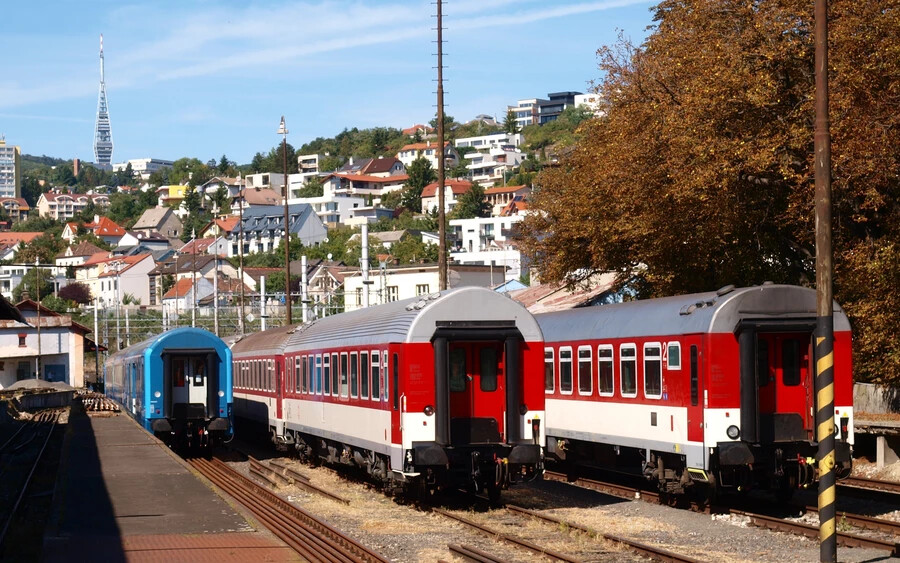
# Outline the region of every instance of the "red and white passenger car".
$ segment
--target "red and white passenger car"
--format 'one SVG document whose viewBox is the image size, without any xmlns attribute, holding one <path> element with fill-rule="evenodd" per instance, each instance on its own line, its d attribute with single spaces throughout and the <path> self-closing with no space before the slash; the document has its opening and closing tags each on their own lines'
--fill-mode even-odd
<svg viewBox="0 0 900 563">
<path fill-rule="evenodd" d="M 814 365 L 812 337 L 816 319 L 816 291 L 794 286 L 768 284 L 749 288 L 726 287 L 716 292 L 647 300 L 536 315 L 545 340 L 545 370 L 547 455 L 574 466 L 589 465 L 640 471 L 667 492 L 680 493 L 697 483 L 715 490 L 760 487 L 787 493 L 816 480 Z M 838 466 L 843 474 L 849 473 L 853 440 L 851 336 L 848 318 L 835 303 L 834 387 Z"/>
<path fill-rule="evenodd" d="M 509 298 L 483 288 L 465 287 L 323 318 L 306 324 L 275 329 L 245 337 L 233 343 L 235 416 L 265 424 L 273 442 L 283 447 L 293 446 L 302 457 L 357 466 L 390 488 L 435 488 L 465 486 L 495 494 L 510 483 L 541 474 L 544 403 L 541 332 L 533 316 Z"/>
</svg>

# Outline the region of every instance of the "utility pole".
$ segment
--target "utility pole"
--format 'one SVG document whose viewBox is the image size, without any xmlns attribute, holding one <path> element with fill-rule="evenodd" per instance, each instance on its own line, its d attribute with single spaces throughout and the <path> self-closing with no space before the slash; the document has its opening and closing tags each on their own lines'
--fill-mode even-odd
<svg viewBox="0 0 900 563">
<path fill-rule="evenodd" d="M 37 350 L 38 352 L 36 360 L 36 379 L 40 379 L 41 359 L 42 352 L 41 343 L 41 318 L 40 291 L 41 279 L 39 265 L 39 258 L 35 258 L 35 265 L 36 292 L 37 300 Z"/>
<path fill-rule="evenodd" d="M 245 299 L 244 284 L 243 250 L 244 244 L 243 221 L 244 189 L 241 174 L 239 173 L 238 181 L 239 189 L 239 270 L 240 296 L 240 308 L 239 327 L 241 336 L 245 335 L 244 312 L 244 303 Z"/>
<path fill-rule="evenodd" d="M 99 359 L 100 337 L 99 333 L 98 320 L 99 298 L 95 298 L 94 303 L 94 329 L 93 334 L 95 345 L 95 376 L 97 383 L 98 388 L 100 384 Z"/>
<path fill-rule="evenodd" d="M 816 259 L 817 315 L 815 342 L 816 374 L 815 379 L 817 452 L 819 475 L 818 500 L 819 518 L 820 562 L 837 562 L 836 527 L 836 491 L 834 413 L 834 351 L 833 294 L 832 290 L 833 268 L 831 201 L 831 158 L 829 113 L 827 0 L 815 0 L 814 16 L 815 22 L 815 104 L 816 110 L 814 139 L 815 167 Z"/>
<path fill-rule="evenodd" d="M 439 290 L 446 290 L 448 286 L 446 234 L 445 193 L 444 124 L 444 109 L 442 73 L 443 69 L 442 56 L 442 6 L 443 0 L 436 0 L 437 10 L 437 139 L 438 166 L 439 248 Z"/>
<path fill-rule="evenodd" d="M 287 163 L 286 140 L 286 136 L 288 132 L 285 123 L 284 116 L 282 116 L 278 133 L 283 136 L 283 166 L 284 184 L 283 189 L 284 221 L 284 236 L 283 240 L 285 259 L 285 298 L 286 312 L 285 325 L 292 324 L 291 300 L 290 279 L 290 237 L 289 220 L 288 197 Z"/>
</svg>

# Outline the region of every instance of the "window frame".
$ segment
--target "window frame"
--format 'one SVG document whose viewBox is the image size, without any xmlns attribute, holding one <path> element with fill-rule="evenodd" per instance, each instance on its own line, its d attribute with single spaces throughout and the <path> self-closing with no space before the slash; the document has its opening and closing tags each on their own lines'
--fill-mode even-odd
<svg viewBox="0 0 900 563">
<path fill-rule="evenodd" d="M 574 390 L 573 380 L 574 376 L 573 365 L 573 357 L 572 359 L 573 350 L 572 346 L 561 346 L 559 349 L 558 359 L 559 373 L 559 391 L 561 395 L 572 395 Z M 569 368 L 569 388 L 566 392 L 563 382 L 563 376 L 564 372 L 563 367 L 564 362 L 568 364 Z M 568 353 L 568 360 L 563 360 L 564 353 Z"/>
<path fill-rule="evenodd" d="M 331 366 L 330 355 L 326 353 L 327 354 L 323 354 L 323 396 L 326 396 L 332 394 L 331 373 Z"/>
<path fill-rule="evenodd" d="M 340 390 L 339 396 L 343 398 L 349 398 L 349 375 L 348 371 L 349 365 L 349 361 L 348 352 L 341 352 L 339 361 L 340 361 L 339 381 L 340 385 L 339 392 Z"/>
<path fill-rule="evenodd" d="M 340 376 L 338 371 L 339 365 L 339 353 L 330 353 L 332 370 L 331 375 L 331 396 L 338 397 L 340 389 Z"/>
<path fill-rule="evenodd" d="M 611 397 L 615 396 L 616 391 L 615 350 L 613 344 L 601 344 L 597 346 L 597 364 L 598 372 L 597 383 L 598 395 L 602 397 Z M 603 386 L 600 378 L 603 371 L 600 366 L 601 363 L 608 364 L 611 376 L 611 382 L 610 391 L 603 391 Z M 609 351 L 609 356 L 601 356 L 601 351 Z"/>
<path fill-rule="evenodd" d="M 323 375 L 323 365 L 322 354 L 316 354 L 316 390 L 315 394 L 319 396 L 323 395 L 322 379 Z"/>
<path fill-rule="evenodd" d="M 578 383 L 578 395 L 583 396 L 591 396 L 593 393 L 593 360 L 592 347 L 589 345 L 582 345 L 577 347 L 577 369 L 576 371 Z M 581 371 L 583 361 L 581 357 L 581 353 L 586 351 L 588 355 L 587 360 L 587 367 L 588 371 L 587 380 L 590 387 L 588 391 L 582 391 L 581 386 L 582 376 Z M 573 389 L 575 387 L 573 383 Z"/>
<path fill-rule="evenodd" d="M 555 349 L 551 347 L 544 347 L 544 370 L 545 390 L 545 394 L 554 394 L 556 390 L 556 380 Z M 547 374 L 548 364 L 550 371 L 550 382 L 551 386 L 548 390 L 547 386 Z"/>
<path fill-rule="evenodd" d="M 636 398 L 638 394 L 638 366 L 637 345 L 634 343 L 624 343 L 619 345 L 619 363 L 620 383 L 619 390 L 622 398 Z M 633 372 L 634 378 L 634 391 L 626 393 L 624 388 L 625 376 L 624 364 L 627 362 L 633 362 L 634 366 Z M 633 356 L 626 356 L 622 351 L 629 350 L 633 352 Z"/>
<path fill-rule="evenodd" d="M 353 351 L 349 353 L 349 394 L 350 398 L 359 398 L 359 359 L 358 352 Z"/>
<path fill-rule="evenodd" d="M 643 375 L 642 379 L 643 385 L 642 392 L 645 399 L 658 400 L 662 399 L 664 382 L 663 371 L 663 346 L 661 342 L 645 342 L 642 346 L 642 357 Z M 659 379 L 658 394 L 652 394 L 648 393 L 648 369 L 647 371 L 648 363 L 654 361 L 658 364 L 658 375 Z M 648 356 L 648 348 L 658 347 L 658 356 Z"/>
<path fill-rule="evenodd" d="M 359 397 L 362 399 L 368 399 L 370 395 L 370 370 L 371 368 L 369 360 L 370 356 L 368 351 L 359 351 Z"/>
<path fill-rule="evenodd" d="M 370 388 L 371 394 L 370 401 L 381 401 L 381 381 L 380 350 L 372 350 L 370 355 L 371 363 L 372 386 Z M 376 381 L 378 382 L 376 386 Z"/>
<path fill-rule="evenodd" d="M 667 371 L 680 371 L 682 368 L 681 343 L 678 341 L 674 341 L 670 342 L 664 343 L 665 363 Z M 675 357 L 678 359 L 678 365 L 674 366 L 671 362 L 673 348 L 677 349 L 677 353 Z"/>
</svg>

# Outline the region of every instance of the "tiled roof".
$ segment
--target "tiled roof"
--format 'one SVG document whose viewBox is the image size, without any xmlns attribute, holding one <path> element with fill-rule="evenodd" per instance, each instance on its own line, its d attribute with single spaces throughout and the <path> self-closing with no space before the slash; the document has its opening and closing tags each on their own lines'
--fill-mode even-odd
<svg viewBox="0 0 900 563">
<path fill-rule="evenodd" d="M 513 193 L 522 189 L 525 188 L 525 185 L 518 185 L 516 186 L 501 186 L 493 187 L 485 189 L 485 195 L 497 194 L 504 193 Z"/>
<path fill-rule="evenodd" d="M 91 256 L 97 253 L 104 252 L 104 250 L 87 241 L 83 241 L 74 246 L 71 246 L 57 255 L 57 257 L 86 256 Z"/>
<path fill-rule="evenodd" d="M 269 276 L 274 273 L 283 272 L 283 268 L 252 267 L 248 267 L 243 269 L 244 273 L 249 276 L 253 279 L 257 281 L 260 279 L 260 276 Z"/>
<path fill-rule="evenodd" d="M 194 270 L 200 271 L 217 258 L 209 254 L 181 254 L 176 257 L 171 258 L 157 264 L 149 273 L 149 275 L 174 274 L 175 272 L 182 273 L 190 272 Z"/>
<path fill-rule="evenodd" d="M 165 207 L 156 207 L 145 210 L 133 227 L 133 229 L 158 229 L 167 217 L 167 214 L 172 213 L 172 209 Z"/>
<path fill-rule="evenodd" d="M 210 237 L 208 238 L 195 239 L 187 243 L 179 249 L 179 253 L 184 254 L 192 254 L 196 252 L 198 254 L 205 253 L 209 247 L 211 245 L 215 242 L 215 238 Z"/>
<path fill-rule="evenodd" d="M 428 126 L 421 124 L 417 124 L 402 130 L 402 133 L 406 135 L 414 135 L 418 131 L 423 131 L 429 133 L 434 131 L 434 129 Z"/>
<path fill-rule="evenodd" d="M 332 176 L 341 178 L 345 178 L 352 181 L 363 182 L 379 183 L 383 184 L 398 183 L 404 182 L 408 179 L 408 175 L 402 174 L 385 177 L 358 174 L 340 173 L 335 173 L 325 178 L 327 178 Z"/>
<path fill-rule="evenodd" d="M 362 174 L 372 174 L 389 172 L 394 166 L 400 162 L 396 157 L 388 157 L 386 158 L 374 158 L 369 160 L 364 166 L 359 169 Z"/>
<path fill-rule="evenodd" d="M 237 195 L 238 199 L 243 198 L 250 205 L 278 205 L 282 204 L 282 196 L 272 189 L 255 189 L 244 189 Z"/>
<path fill-rule="evenodd" d="M 453 194 L 460 195 L 469 191 L 472 186 L 472 182 L 461 180 L 449 180 L 445 182 L 445 188 L 450 187 Z M 433 197 L 437 194 L 438 182 L 433 183 L 425 186 L 421 195 L 422 198 Z"/>
<path fill-rule="evenodd" d="M 250 207 L 243 212 L 243 230 L 245 234 L 254 232 L 263 233 L 270 230 L 283 232 L 284 206 L 258 206 Z M 288 205 L 289 225 L 289 231 L 294 234 L 301 230 L 309 217 L 315 216 L 311 205 L 303 203 Z"/>
<path fill-rule="evenodd" d="M 182 278 L 175 283 L 164 295 L 162 299 L 170 299 L 187 296 L 193 286 L 193 280 L 190 278 Z"/>
<path fill-rule="evenodd" d="M 107 217 L 100 217 L 98 223 L 92 229 L 97 237 L 108 236 L 123 236 L 127 233 L 123 228 Z"/>
<path fill-rule="evenodd" d="M 239 224 L 240 220 L 240 216 L 230 216 L 223 219 L 216 219 L 215 224 L 223 231 L 227 233 L 232 231 Z"/>
<path fill-rule="evenodd" d="M 19 210 L 26 211 L 31 209 L 27 202 L 24 198 L 4 197 L 0 197 L 0 204 L 5 204 L 9 202 L 13 202 L 19 205 L 18 206 Z"/>
<path fill-rule="evenodd" d="M 22 242 L 29 243 L 39 236 L 43 235 L 43 232 L 14 232 L 9 231 L 5 232 L 0 232 L 0 244 L 15 244 Z"/>
<path fill-rule="evenodd" d="M 124 267 L 121 267 L 117 270 L 108 270 L 98 277 L 112 277 L 122 273 L 139 263 L 148 258 L 152 260 L 152 256 L 148 253 L 129 256 L 116 256 L 110 257 L 102 262 L 124 264 Z M 114 264 L 110 264 L 112 267 Z"/>
</svg>

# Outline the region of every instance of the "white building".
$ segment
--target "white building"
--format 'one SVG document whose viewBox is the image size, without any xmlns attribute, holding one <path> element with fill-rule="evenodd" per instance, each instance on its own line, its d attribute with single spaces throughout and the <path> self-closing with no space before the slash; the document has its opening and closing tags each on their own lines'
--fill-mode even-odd
<svg viewBox="0 0 900 563">
<path fill-rule="evenodd" d="M 121 301 L 127 294 L 136 298 L 141 306 L 150 304 L 149 273 L 156 265 L 150 253 L 127 256 L 113 256 L 98 253 L 76 268 L 76 281 L 83 283 L 90 288 L 92 297 L 101 299 L 101 305 L 114 306 Z"/>
<path fill-rule="evenodd" d="M 320 171 L 319 164 L 320 160 L 324 159 L 326 155 L 316 154 L 310 154 L 306 155 L 297 155 L 298 167 L 299 173 L 319 173 Z"/>
<path fill-rule="evenodd" d="M 445 213 L 449 213 L 456 206 L 457 200 L 461 195 L 469 191 L 472 186 L 472 182 L 464 180 L 447 180 L 444 186 L 444 201 Z M 439 204 L 438 187 L 438 183 L 435 182 L 426 186 L 423 190 L 421 197 L 421 213 L 429 213 L 438 209 Z"/>
<path fill-rule="evenodd" d="M 517 105 L 507 107 L 512 111 L 515 118 L 515 123 L 520 130 L 526 126 L 538 123 L 538 98 L 518 100 Z"/>
<path fill-rule="evenodd" d="M 139 159 L 132 159 L 125 162 L 113 164 L 112 168 L 114 172 L 124 171 L 130 163 L 135 178 L 139 178 L 143 180 L 148 180 L 151 174 L 155 172 L 166 168 L 170 169 L 175 165 L 173 161 L 151 158 L 143 158 Z"/>
<path fill-rule="evenodd" d="M 289 205 L 302 203 L 310 205 L 322 222 L 328 225 L 339 225 L 350 224 L 355 215 L 355 211 L 366 207 L 366 197 L 356 196 L 345 193 L 337 193 L 331 192 L 320 197 L 308 198 L 295 198 L 289 200 Z"/>
<path fill-rule="evenodd" d="M 576 107 L 581 106 L 585 106 L 596 116 L 602 115 L 600 108 L 600 96 L 595 93 L 589 93 L 587 94 L 579 94 L 574 97 Z"/>
<path fill-rule="evenodd" d="M 502 182 L 506 173 L 518 167 L 525 159 L 526 154 L 511 145 L 504 145 L 491 148 L 487 153 L 475 152 L 465 156 L 470 161 L 466 167 L 469 171 L 472 181 L 490 185 L 496 182 Z"/>
<path fill-rule="evenodd" d="M 4 137 L 0 136 L 0 197 L 17 198 L 21 195 L 22 168 L 21 161 L 21 151 L 20 147 L 12 145 L 7 145 Z"/>
<path fill-rule="evenodd" d="M 505 146 L 519 147 L 524 141 L 524 136 L 518 133 L 512 135 L 504 132 L 487 135 L 457 139 L 454 144 L 456 148 L 470 147 L 480 152 L 484 152 L 494 148 Z"/>
<path fill-rule="evenodd" d="M 368 288 L 370 306 L 428 294 L 439 290 L 439 278 L 438 265 L 434 263 L 428 264 L 386 264 L 383 269 L 376 268 L 369 271 L 370 284 L 362 284 L 362 272 L 347 273 L 344 278 L 345 298 L 345 310 L 350 311 L 362 308 L 364 287 Z M 491 287 L 505 280 L 499 268 L 476 265 L 450 264 L 448 268 L 448 288 L 467 286 Z"/>
<path fill-rule="evenodd" d="M 521 272 L 521 254 L 511 237 L 511 232 L 515 224 L 523 220 L 525 216 L 511 216 L 509 217 L 498 217 L 463 219 L 456 219 L 449 222 L 456 241 L 450 252 L 450 259 L 462 264 L 475 264 L 491 266 L 504 273 L 505 277 L 497 279 L 502 281 L 520 278 Z"/>
<path fill-rule="evenodd" d="M 245 177 L 244 182 L 245 189 L 248 191 L 255 189 L 270 189 L 283 196 L 285 183 L 285 175 L 281 172 L 268 172 L 262 173 L 250 174 Z"/>
<path fill-rule="evenodd" d="M 432 168 L 438 169 L 438 158 L 437 153 L 439 153 L 437 143 L 429 141 L 424 142 L 409 144 L 402 147 L 397 154 L 396 158 L 408 169 L 411 164 L 420 157 L 423 157 L 431 163 Z M 455 148 L 447 141 L 444 148 L 445 167 L 450 168 L 456 166 L 459 162 L 459 156 Z"/>
</svg>

